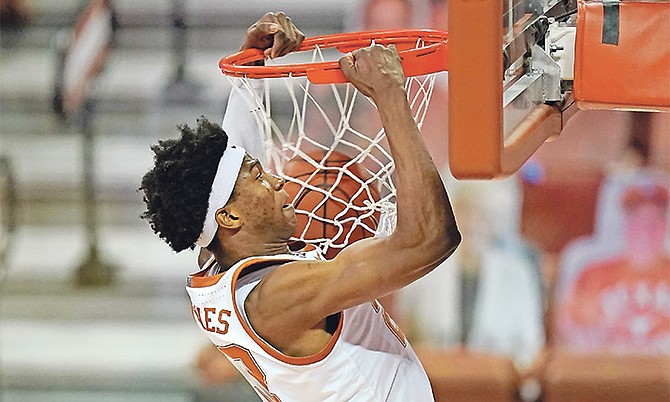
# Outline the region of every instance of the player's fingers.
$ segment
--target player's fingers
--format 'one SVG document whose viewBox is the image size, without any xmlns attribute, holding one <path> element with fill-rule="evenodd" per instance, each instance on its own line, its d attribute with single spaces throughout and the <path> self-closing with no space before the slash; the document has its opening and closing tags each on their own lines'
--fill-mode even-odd
<svg viewBox="0 0 670 402">
<path fill-rule="evenodd" d="M 278 32 L 275 36 L 272 48 L 267 50 L 270 52 L 265 54 L 272 58 L 274 58 L 286 55 L 291 51 L 296 48 L 296 44 L 294 40 L 292 40 L 286 36 L 283 32 Z"/>
<path fill-rule="evenodd" d="M 392 44 L 387 47 L 391 50 L 392 58 L 398 62 L 399 64 L 401 60 L 401 59 L 400 55 L 395 45 L 393 44 Z"/>
<path fill-rule="evenodd" d="M 255 34 L 261 36 L 274 34 L 280 30 L 281 28 L 280 24 L 273 22 L 263 22 L 252 25 L 250 28 Z"/>
<path fill-rule="evenodd" d="M 394 44 L 390 44 L 386 47 L 389 49 L 393 51 L 393 53 L 398 54 L 398 52 L 396 46 Z"/>
<path fill-rule="evenodd" d="M 281 30 L 280 24 L 272 22 L 259 22 L 261 21 L 255 23 L 248 28 L 247 33 L 246 42 L 253 42 L 257 41 L 262 38 L 270 37 L 280 30 Z"/>
<path fill-rule="evenodd" d="M 339 64 L 340 68 L 346 77 L 349 78 L 353 75 L 355 68 L 355 58 L 352 53 L 348 53 L 339 59 Z"/>
<path fill-rule="evenodd" d="M 269 57 L 273 58 L 283 56 L 297 49 L 301 44 L 304 39 L 302 32 L 292 23 L 291 18 L 280 12 L 276 14 L 277 22 L 281 27 L 275 34 L 272 49 L 269 53 Z"/>
<path fill-rule="evenodd" d="M 294 39 L 292 42 L 292 46 L 293 46 L 289 51 L 291 52 L 297 50 L 301 45 L 305 38 L 304 34 L 299 30 L 296 27 L 294 34 Z"/>
<path fill-rule="evenodd" d="M 290 40 L 287 36 L 283 30 L 276 33 L 274 37 L 274 40 L 272 48 L 268 50 L 270 50 L 269 57 L 274 58 L 278 57 L 282 55 L 282 51 Z"/>
<path fill-rule="evenodd" d="M 282 29 L 280 22 L 275 14 L 270 12 L 266 14 L 248 28 L 247 31 L 245 40 L 240 50 L 245 50 L 251 48 L 265 49 L 271 47 L 273 43 L 273 38 L 274 34 Z"/>
<path fill-rule="evenodd" d="M 288 37 L 280 31 L 275 37 L 273 46 L 271 50 L 271 57 L 273 58 L 283 56 L 299 48 L 299 47 L 303 40 L 298 40 L 298 38 L 292 37 Z"/>
<path fill-rule="evenodd" d="M 249 28 L 244 42 L 240 49 L 240 50 L 244 50 L 252 48 L 263 49 L 271 47 L 273 43 L 273 35 L 280 27 L 278 24 L 268 23 L 257 24 L 259 23 L 253 25 Z"/>
</svg>

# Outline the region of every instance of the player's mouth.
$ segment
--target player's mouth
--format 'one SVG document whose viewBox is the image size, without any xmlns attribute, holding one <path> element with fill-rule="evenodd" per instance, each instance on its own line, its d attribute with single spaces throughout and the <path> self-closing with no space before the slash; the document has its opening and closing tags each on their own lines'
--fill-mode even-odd
<svg viewBox="0 0 670 402">
<path fill-rule="evenodd" d="M 285 197 L 284 202 L 286 202 L 282 205 L 282 209 L 285 210 L 292 209 L 293 207 L 293 205 L 288 201 L 289 197 L 288 193 L 285 192 Z"/>
<path fill-rule="evenodd" d="M 295 216 L 295 210 L 293 204 L 289 202 L 288 198 L 289 198 L 287 193 L 287 199 L 284 200 L 284 204 L 282 206 L 282 212 L 287 215 L 294 216 Z"/>
</svg>

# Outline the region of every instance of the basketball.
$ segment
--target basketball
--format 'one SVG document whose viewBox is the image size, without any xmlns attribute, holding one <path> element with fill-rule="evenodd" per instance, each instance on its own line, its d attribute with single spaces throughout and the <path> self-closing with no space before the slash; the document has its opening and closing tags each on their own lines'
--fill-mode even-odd
<svg viewBox="0 0 670 402">
<path fill-rule="evenodd" d="M 350 175 L 355 176 L 364 181 L 370 177 L 360 165 L 354 163 L 344 168 L 352 159 L 339 152 L 333 152 L 326 158 L 326 151 L 319 150 L 306 153 L 323 168 L 317 168 L 307 160 L 299 156 L 288 161 L 284 166 L 283 174 L 318 189 L 312 189 L 299 183 L 287 180 L 285 187 L 295 208 L 298 221 L 294 237 L 313 243 L 321 243 L 328 239 L 332 241 L 325 254 L 328 259 L 334 258 L 344 246 L 358 240 L 372 236 L 375 234 L 366 228 L 376 229 L 379 217 L 378 212 L 358 220 L 365 212 L 351 206 L 364 207 L 369 194 L 365 191 L 360 191 L 362 184 Z M 370 186 L 369 191 L 373 202 L 380 199 L 376 187 Z"/>
</svg>

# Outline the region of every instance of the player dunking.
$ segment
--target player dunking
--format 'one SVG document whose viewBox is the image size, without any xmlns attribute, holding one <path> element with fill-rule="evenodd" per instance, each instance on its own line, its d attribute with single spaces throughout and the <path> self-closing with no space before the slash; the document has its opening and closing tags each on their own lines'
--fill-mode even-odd
<svg viewBox="0 0 670 402">
<path fill-rule="evenodd" d="M 144 176 L 141 187 L 148 210 L 142 216 L 149 221 L 154 231 L 176 251 L 200 245 L 215 256 L 201 271 L 189 277 L 187 289 L 196 321 L 265 401 L 433 401 L 429 380 L 405 336 L 376 300 L 424 276 L 452 254 L 461 240 L 447 194 L 422 139 L 405 97 L 403 72 L 395 49 L 376 45 L 347 54 L 340 61 L 341 70 L 359 91 L 375 100 L 396 166 L 394 178 L 397 190 L 397 228 L 388 238 L 366 239 L 347 246 L 333 260 L 323 260 L 311 251 L 292 252 L 288 243 L 297 223 L 281 178 L 265 171 L 260 163 L 240 147 L 229 143 L 225 131 L 201 117 L 195 130 L 182 125 L 180 139 L 161 141 L 153 147 L 156 166 Z M 243 48 L 264 48 L 268 57 L 280 56 L 296 49 L 304 37 L 283 13 L 268 13 L 250 28 Z"/>
</svg>

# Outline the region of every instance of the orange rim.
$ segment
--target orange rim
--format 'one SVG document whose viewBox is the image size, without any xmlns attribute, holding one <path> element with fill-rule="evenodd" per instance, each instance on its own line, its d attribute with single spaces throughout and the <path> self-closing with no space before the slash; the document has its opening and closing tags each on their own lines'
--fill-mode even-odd
<svg viewBox="0 0 670 402">
<path fill-rule="evenodd" d="M 342 53 L 346 53 L 368 46 L 372 43 L 386 45 L 395 44 L 400 56 L 405 76 L 415 76 L 435 73 L 448 70 L 448 35 L 446 31 L 423 29 L 397 31 L 374 31 L 346 33 L 314 37 L 305 39 L 298 51 L 309 51 L 318 48 L 336 48 Z M 314 84 L 340 83 L 349 82 L 340 69 L 337 61 L 267 66 L 250 66 L 244 64 L 264 60 L 263 50 L 257 49 L 247 49 L 222 58 L 219 63 L 219 67 L 224 75 L 239 77 L 256 78 L 276 78 L 293 76 L 298 77 L 306 76 Z"/>
</svg>

